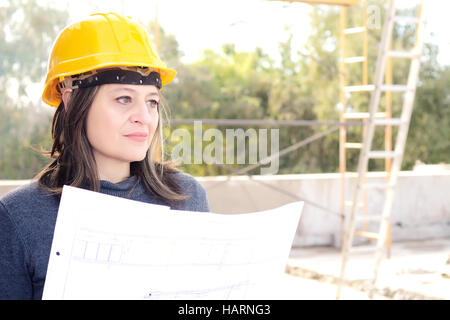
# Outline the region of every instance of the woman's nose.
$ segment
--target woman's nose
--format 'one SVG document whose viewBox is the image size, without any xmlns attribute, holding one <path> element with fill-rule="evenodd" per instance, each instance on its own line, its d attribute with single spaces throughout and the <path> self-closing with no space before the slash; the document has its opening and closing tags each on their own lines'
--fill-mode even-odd
<svg viewBox="0 0 450 320">
<path fill-rule="evenodd" d="M 141 101 L 138 101 L 133 108 L 133 112 L 130 120 L 134 123 L 138 122 L 144 124 L 148 124 L 153 120 L 154 116 L 150 111 L 147 105 L 145 100 Z"/>
</svg>

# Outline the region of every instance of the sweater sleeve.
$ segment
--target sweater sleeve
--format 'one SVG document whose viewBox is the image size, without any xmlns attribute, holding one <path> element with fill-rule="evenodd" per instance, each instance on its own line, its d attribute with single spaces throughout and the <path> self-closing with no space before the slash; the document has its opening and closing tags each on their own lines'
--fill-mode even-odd
<svg viewBox="0 0 450 320">
<path fill-rule="evenodd" d="M 27 257 L 27 251 L 22 240 L 18 234 L 16 226 L 12 220 L 4 204 L 0 201 L 0 300 L 11 299 L 17 300 L 22 299 L 32 299 L 32 286 L 30 277 L 27 269 L 27 265 L 26 261 Z"/>
</svg>

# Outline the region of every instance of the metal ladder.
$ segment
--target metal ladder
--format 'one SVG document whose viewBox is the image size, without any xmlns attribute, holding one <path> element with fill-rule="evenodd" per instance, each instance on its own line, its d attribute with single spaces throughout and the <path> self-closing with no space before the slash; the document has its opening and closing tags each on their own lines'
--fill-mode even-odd
<svg viewBox="0 0 450 320">
<path fill-rule="evenodd" d="M 369 299 L 373 297 L 379 269 L 384 253 L 384 249 L 387 235 L 398 176 L 401 167 L 413 106 L 420 66 L 420 57 L 423 49 L 424 35 L 424 0 L 421 1 L 418 17 L 404 17 L 395 15 L 395 0 L 390 0 L 388 5 L 387 14 L 383 28 L 377 61 L 374 84 L 347 88 L 351 91 L 372 91 L 369 107 L 366 130 L 364 136 L 358 164 L 358 177 L 349 219 L 343 243 L 341 271 L 336 298 L 340 299 L 342 290 L 345 280 L 345 272 L 350 252 L 353 252 L 352 245 L 357 220 L 363 222 L 380 222 L 379 233 L 372 233 L 372 238 L 377 240 L 375 251 L 375 261 L 373 278 L 371 280 L 369 291 Z M 416 24 L 416 41 L 413 51 L 393 51 L 389 49 L 391 43 L 393 27 L 396 21 L 400 21 Z M 383 85 L 387 57 L 404 58 L 411 59 L 407 85 Z M 400 118 L 383 119 L 377 118 L 380 97 L 382 91 L 404 92 L 403 104 Z M 385 189 L 384 203 L 381 215 L 357 216 L 360 199 L 364 190 L 373 189 Z M 398 131 L 394 151 L 383 151 L 371 150 L 374 133 L 376 126 L 398 126 Z M 386 183 L 379 184 L 367 183 L 366 176 L 369 159 L 384 159 L 392 157 L 392 165 Z"/>
</svg>

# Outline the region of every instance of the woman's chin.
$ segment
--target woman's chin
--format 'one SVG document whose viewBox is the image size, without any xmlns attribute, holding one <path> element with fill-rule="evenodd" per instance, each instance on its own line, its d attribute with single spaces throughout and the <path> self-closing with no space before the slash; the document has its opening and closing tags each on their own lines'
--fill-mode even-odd
<svg viewBox="0 0 450 320">
<path fill-rule="evenodd" d="M 141 152 L 137 153 L 136 152 L 130 153 L 122 153 L 120 156 L 121 159 L 128 162 L 138 162 L 144 160 L 146 156 L 147 152 L 147 149 L 145 152 Z"/>
<path fill-rule="evenodd" d="M 137 162 L 141 161 L 145 159 L 146 153 L 145 154 L 137 156 L 131 157 L 130 158 L 129 162 Z"/>
</svg>

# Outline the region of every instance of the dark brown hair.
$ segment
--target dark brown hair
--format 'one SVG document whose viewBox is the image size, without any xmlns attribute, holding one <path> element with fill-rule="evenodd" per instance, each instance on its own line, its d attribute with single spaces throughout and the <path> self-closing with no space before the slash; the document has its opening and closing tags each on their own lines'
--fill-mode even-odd
<svg viewBox="0 0 450 320">
<path fill-rule="evenodd" d="M 99 86 L 81 89 L 74 89 L 66 110 L 63 101 L 58 107 L 54 115 L 52 123 L 52 137 L 53 143 L 51 151 L 36 151 L 53 159 L 41 172 L 34 177 L 40 187 L 54 195 L 61 196 L 63 185 L 68 185 L 76 187 L 87 187 L 94 191 L 100 192 L 100 184 L 97 172 L 97 168 L 91 145 L 86 135 L 86 118 L 99 88 Z M 177 201 L 187 199 L 172 175 L 179 171 L 171 162 L 163 163 L 160 154 L 163 142 L 162 130 L 167 112 L 160 94 L 161 100 L 158 109 L 159 118 L 158 125 L 146 156 L 143 160 L 130 163 L 130 175 L 140 177 L 143 184 L 148 193 L 176 207 Z M 138 178 L 130 190 L 130 194 L 138 180 Z"/>
</svg>

